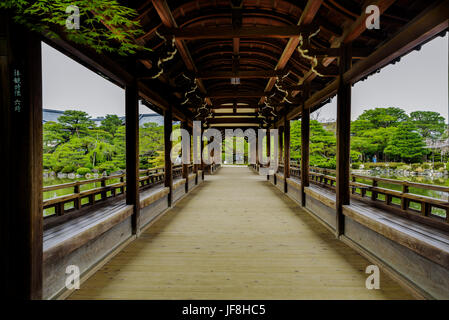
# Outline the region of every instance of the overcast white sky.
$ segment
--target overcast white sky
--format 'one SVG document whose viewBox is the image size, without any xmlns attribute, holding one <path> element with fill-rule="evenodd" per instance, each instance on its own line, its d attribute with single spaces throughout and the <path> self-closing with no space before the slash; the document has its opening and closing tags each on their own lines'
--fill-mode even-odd
<svg viewBox="0 0 449 320">
<path fill-rule="evenodd" d="M 398 63 L 383 68 L 381 72 L 370 77 L 366 80 L 355 85 L 352 92 L 352 119 L 356 119 L 364 110 L 377 107 L 400 107 L 408 113 L 418 110 L 437 111 L 448 120 L 448 45 L 448 36 L 443 38 L 439 37 L 423 46 L 420 51 L 414 51 L 406 56 Z M 43 43 L 42 53 L 43 61 L 43 104 L 44 108 L 59 110 L 75 109 L 84 111 L 95 117 L 110 114 L 124 115 L 124 90 L 111 83 Z M 336 120 L 336 97 L 332 102 L 320 109 L 319 120 Z M 140 113 L 153 113 L 149 108 L 141 106 Z"/>
</svg>

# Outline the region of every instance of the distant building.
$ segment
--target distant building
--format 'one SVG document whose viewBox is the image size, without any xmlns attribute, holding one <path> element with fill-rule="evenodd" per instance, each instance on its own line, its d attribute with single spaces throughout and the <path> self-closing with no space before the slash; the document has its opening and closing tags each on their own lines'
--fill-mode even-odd
<svg viewBox="0 0 449 320">
<path fill-rule="evenodd" d="M 159 126 L 163 126 L 164 122 L 164 118 L 160 115 L 155 113 L 153 114 L 139 114 L 139 126 L 143 126 L 146 123 L 155 123 L 159 125 Z M 65 112 L 63 111 L 48 109 L 43 109 L 43 123 L 50 122 L 50 121 L 57 122 L 59 117 Z M 105 119 L 105 117 L 97 117 L 90 120 L 94 121 L 97 126 L 101 126 L 101 121 Z M 123 116 L 119 118 L 125 123 L 125 117 Z"/>
<path fill-rule="evenodd" d="M 47 109 L 43 109 L 43 123 L 50 122 L 50 121 L 57 122 L 59 121 L 57 119 L 65 112 L 63 111 Z"/>
</svg>

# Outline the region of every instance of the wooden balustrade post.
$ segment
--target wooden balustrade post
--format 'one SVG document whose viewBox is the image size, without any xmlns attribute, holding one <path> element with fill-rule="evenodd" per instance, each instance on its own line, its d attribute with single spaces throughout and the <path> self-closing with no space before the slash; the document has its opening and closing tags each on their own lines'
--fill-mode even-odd
<svg viewBox="0 0 449 320">
<path fill-rule="evenodd" d="M 301 204 L 304 208 L 306 204 L 306 199 L 305 188 L 309 186 L 310 182 L 310 160 L 309 162 L 310 150 L 309 146 L 310 140 L 310 109 L 305 109 L 305 101 L 310 94 L 307 86 L 304 92 L 304 101 L 302 105 L 301 120 L 301 170 L 300 174 L 301 184 Z"/>
<path fill-rule="evenodd" d="M 354 185 L 352 188 L 352 194 L 355 194 L 356 192 L 356 188 Z M 352 182 L 355 183 L 356 181 L 356 179 L 353 175 L 352 177 Z"/>
<path fill-rule="evenodd" d="M 80 192 L 80 185 L 78 184 L 77 183 L 74 187 L 74 193 L 77 194 L 77 197 L 74 202 L 74 206 L 76 210 L 77 210 L 81 209 L 82 205 L 81 203 Z"/>
<path fill-rule="evenodd" d="M 9 299 L 42 299 L 43 251 L 43 211 L 42 182 L 43 178 L 42 159 L 42 79 L 41 36 L 27 31 L 24 27 L 13 24 L 11 17 L 0 9 L 0 129 L 2 140 L 0 144 L 0 151 L 3 156 L 3 168 L 4 166 L 2 189 L 2 213 L 0 217 L 0 248 L 1 252 L 0 263 L 0 287 Z"/>
<path fill-rule="evenodd" d="M 125 187 L 123 186 L 121 186 L 120 189 L 121 194 L 124 194 L 125 192 Z M 125 178 L 123 177 L 124 176 L 120 177 L 120 183 L 124 183 L 125 182 Z"/>
<path fill-rule="evenodd" d="M 107 193 L 104 189 L 101 193 L 101 199 L 104 200 L 107 198 Z M 106 188 L 106 179 L 104 176 L 101 181 L 101 186 L 102 188 Z"/>
<path fill-rule="evenodd" d="M 284 154 L 284 192 L 287 193 L 288 191 L 288 187 L 287 178 L 290 178 L 290 122 L 287 117 L 287 112 L 285 112 L 284 117 L 284 124 L 283 128 L 284 142 L 283 150 Z"/>
<path fill-rule="evenodd" d="M 255 138 L 256 140 L 256 162 L 255 167 L 256 171 L 259 171 L 259 150 L 258 152 L 259 144 L 258 137 L 259 133 L 258 132 L 259 128 L 256 128 L 255 132 L 256 134 Z"/>
<path fill-rule="evenodd" d="M 139 117 L 138 94 L 138 89 L 136 80 L 135 79 L 130 83 L 126 85 L 125 92 L 126 144 L 126 203 L 133 206 L 134 210 L 132 217 L 132 233 L 138 235 L 140 231 L 140 200 L 139 187 L 140 183 L 139 174 Z"/>
<path fill-rule="evenodd" d="M 278 129 L 278 155 L 277 162 L 278 160 L 278 165 L 283 163 L 284 147 L 284 143 L 283 145 L 284 139 L 283 135 L 284 133 L 284 126 L 279 126 Z M 285 163 L 285 160 L 284 161 Z"/>
<path fill-rule="evenodd" d="M 182 148 L 181 147 L 182 157 L 182 176 L 185 180 L 185 193 L 188 193 L 188 186 L 189 168 L 189 164 L 186 160 L 188 156 L 189 155 L 184 154 L 185 147 L 184 144 L 191 143 L 189 142 L 181 140 L 183 145 Z M 187 131 L 188 132 L 189 131 L 188 122 L 186 121 L 182 121 L 181 124 L 181 129 L 183 129 Z"/>
<path fill-rule="evenodd" d="M 171 135 L 172 131 L 172 108 L 170 104 L 170 107 L 164 111 L 164 145 L 165 165 L 165 169 L 164 173 L 165 177 L 165 187 L 169 188 L 168 200 L 168 204 L 169 208 L 172 204 L 173 188 L 173 175 L 171 157 L 170 155 L 172 147 Z"/>
<path fill-rule="evenodd" d="M 200 155 L 201 163 L 200 165 L 202 173 L 202 178 L 201 176 L 202 181 L 204 181 L 204 177 L 205 175 L 204 171 L 205 167 L 203 159 L 204 139 L 203 141 L 203 129 L 201 126 L 200 137 Z"/>
<path fill-rule="evenodd" d="M 406 197 L 402 196 L 401 199 L 401 209 L 403 210 L 407 210 L 408 208 L 408 199 Z M 409 187 L 405 184 L 403 184 L 402 187 L 402 193 L 405 194 L 409 192 Z"/>
<path fill-rule="evenodd" d="M 344 224 L 343 205 L 350 205 L 350 193 L 349 189 L 350 183 L 350 136 L 351 114 L 351 83 L 344 83 L 343 74 L 351 68 L 352 59 L 351 48 L 351 44 L 341 44 L 341 55 L 339 59 L 339 77 L 340 79 L 337 96 L 337 171 L 336 169 L 337 184 L 336 189 L 337 193 L 336 198 L 336 207 L 337 211 L 336 218 L 336 233 L 337 237 L 344 234 Z"/>
<path fill-rule="evenodd" d="M 371 198 L 372 201 L 376 201 L 377 199 L 377 193 L 376 191 L 372 191 Z M 373 178 L 372 185 L 373 187 L 377 187 L 378 185 L 378 181 L 374 179 Z"/>
<path fill-rule="evenodd" d="M 271 160 L 271 141 L 270 132 L 270 128 L 267 128 L 266 131 L 266 146 L 267 152 L 266 150 L 267 160 L 267 168 L 271 167 L 270 166 Z M 268 181 L 269 179 L 269 172 L 268 170 L 267 179 Z"/>
</svg>

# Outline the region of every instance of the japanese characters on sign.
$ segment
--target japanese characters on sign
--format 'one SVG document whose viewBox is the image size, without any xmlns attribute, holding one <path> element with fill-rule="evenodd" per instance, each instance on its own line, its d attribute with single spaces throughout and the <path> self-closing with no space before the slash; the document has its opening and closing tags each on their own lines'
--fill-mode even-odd
<svg viewBox="0 0 449 320">
<path fill-rule="evenodd" d="M 13 95 L 14 111 L 17 112 L 21 112 L 22 108 L 23 101 L 22 98 L 22 74 L 19 69 L 14 69 L 13 72 Z"/>
</svg>

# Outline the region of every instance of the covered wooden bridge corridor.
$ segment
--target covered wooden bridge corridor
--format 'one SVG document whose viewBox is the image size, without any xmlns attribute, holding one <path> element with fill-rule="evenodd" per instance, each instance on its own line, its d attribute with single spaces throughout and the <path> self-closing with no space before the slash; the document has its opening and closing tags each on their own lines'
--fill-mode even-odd
<svg viewBox="0 0 449 320">
<path fill-rule="evenodd" d="M 381 274 L 381 290 L 367 290 L 365 283 L 368 276 L 365 271 L 370 262 L 355 251 L 339 241 L 323 226 L 302 209 L 300 205 L 281 193 L 263 177 L 244 166 L 227 166 L 220 169 L 215 175 L 207 177 L 205 182 L 182 200 L 151 227 L 141 234 L 140 238 L 130 244 L 100 269 L 76 291 L 69 299 L 264 299 L 375 299 L 408 299 L 414 297 L 384 274 Z"/>
<path fill-rule="evenodd" d="M 445 0 L 213 0 L 138 0 L 117 2 L 135 9 L 144 34 L 130 40 L 133 46 L 148 48 L 126 56 L 114 52 L 99 53 L 88 45 L 74 43 L 63 28 L 50 29 L 60 37 L 28 30 L 24 25 L 17 25 L 10 12 L 0 10 L 0 154 L 5 155 L 2 190 L 0 287 L 12 297 L 27 299 L 89 298 L 196 299 L 266 299 L 327 298 L 397 299 L 408 298 L 449 299 L 449 201 L 420 195 L 412 192 L 421 188 L 449 194 L 449 188 L 350 174 L 351 104 L 352 86 L 435 38 L 446 35 L 449 27 L 449 2 Z M 47 187 L 43 187 L 42 64 L 41 49 L 42 41 L 125 90 L 126 170 L 123 174 Z M 173 124 L 176 120 L 187 133 L 194 131 L 196 121 L 200 121 L 201 147 L 218 142 L 206 134 L 214 129 L 254 129 L 258 137 L 271 137 L 254 143 L 267 153 L 245 166 L 221 167 L 221 152 L 212 152 L 214 160 L 173 164 L 171 157 Z M 310 167 L 310 115 L 333 98 L 337 98 L 336 141 L 336 171 Z M 164 117 L 164 167 L 141 170 L 139 155 L 139 102 Z M 380 289 L 368 290 L 365 285 L 367 265 L 375 265 L 381 269 Z M 301 150 L 290 150 L 290 121 L 301 119 Z M 95 25 L 116 40 L 115 29 L 101 16 Z M 68 189 L 70 193 L 44 200 L 43 193 Z M 74 269 L 80 272 L 81 288 L 77 291 L 71 281 Z M 401 191 L 385 188 L 387 183 L 399 184 Z M 295 152 L 301 163 L 293 163 L 291 153 Z M 378 15 L 381 29 L 372 28 Z M 274 171 L 263 172 L 274 163 Z M 88 183 L 96 183 L 95 188 L 87 189 Z M 416 81 L 426 81 L 417 74 Z"/>
</svg>

